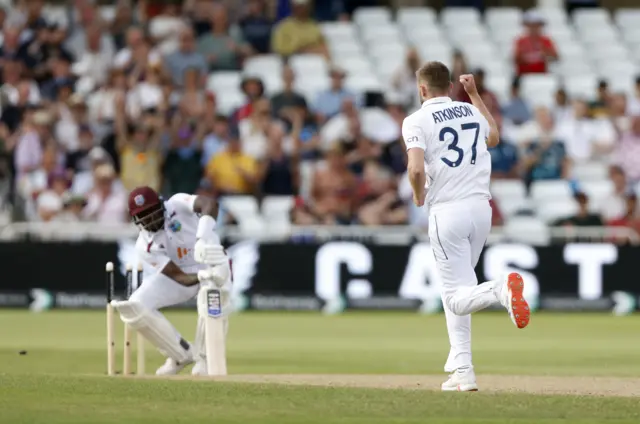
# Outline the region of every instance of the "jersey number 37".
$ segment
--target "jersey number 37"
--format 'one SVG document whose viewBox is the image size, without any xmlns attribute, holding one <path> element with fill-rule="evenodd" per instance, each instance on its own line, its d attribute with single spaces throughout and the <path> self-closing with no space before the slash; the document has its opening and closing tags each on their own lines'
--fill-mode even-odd
<svg viewBox="0 0 640 424">
<path fill-rule="evenodd" d="M 453 161 L 447 158 L 443 157 L 441 159 L 448 167 L 458 167 L 462 163 L 464 156 L 464 150 L 458 146 L 459 139 L 459 135 L 457 131 L 450 127 L 443 127 L 439 134 L 439 141 L 444 142 L 447 134 L 451 134 L 453 138 L 451 142 L 448 146 L 448 151 L 453 151 L 457 153 L 457 158 Z M 471 149 L 471 160 L 470 162 L 473 166 L 476 162 L 477 148 L 476 148 L 479 135 L 480 126 L 478 122 L 473 122 L 469 123 L 465 123 L 461 125 L 461 131 L 474 131 L 473 137 L 474 137 Z"/>
</svg>

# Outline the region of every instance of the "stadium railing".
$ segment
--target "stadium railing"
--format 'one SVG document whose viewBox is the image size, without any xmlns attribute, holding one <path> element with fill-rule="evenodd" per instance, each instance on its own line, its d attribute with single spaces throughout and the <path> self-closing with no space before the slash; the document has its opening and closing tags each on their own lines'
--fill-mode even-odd
<svg viewBox="0 0 640 424">
<path fill-rule="evenodd" d="M 245 231 L 236 226 L 226 226 L 218 231 L 223 238 L 234 241 L 246 239 L 252 239 L 263 242 L 319 242 L 331 240 L 342 240 L 365 241 L 377 244 L 405 245 L 415 241 L 428 241 L 428 236 L 424 229 L 408 226 L 293 226 L 265 231 Z M 19 222 L 0 227 L 0 241 L 8 242 L 27 239 L 57 241 L 70 241 L 97 240 L 110 241 L 137 237 L 138 229 L 132 224 L 122 224 L 112 225 L 87 222 L 74 223 L 48 222 Z M 550 242 L 561 243 L 577 241 L 584 242 L 623 242 L 640 246 L 640 236 L 632 229 L 621 227 L 549 227 Z M 526 233 L 515 239 L 507 236 L 501 227 L 495 227 L 486 243 L 490 244 L 511 241 L 526 243 Z"/>
</svg>

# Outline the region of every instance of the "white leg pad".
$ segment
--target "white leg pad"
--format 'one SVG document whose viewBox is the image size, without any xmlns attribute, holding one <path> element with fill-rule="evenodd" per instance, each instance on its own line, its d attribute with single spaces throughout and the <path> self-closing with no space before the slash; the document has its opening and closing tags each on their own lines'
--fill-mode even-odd
<svg viewBox="0 0 640 424">
<path fill-rule="evenodd" d="M 138 301 L 112 301 L 111 303 L 119 312 L 122 321 L 141 334 L 161 352 L 166 356 L 171 358 L 178 363 L 192 362 L 192 354 L 190 346 L 187 342 L 180 338 L 176 330 L 172 325 L 160 312 L 150 310 Z"/>
</svg>

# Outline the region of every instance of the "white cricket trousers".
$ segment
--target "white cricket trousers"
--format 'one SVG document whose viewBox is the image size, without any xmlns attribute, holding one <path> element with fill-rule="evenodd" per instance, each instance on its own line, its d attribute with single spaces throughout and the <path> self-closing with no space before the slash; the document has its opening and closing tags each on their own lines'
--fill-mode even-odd
<svg viewBox="0 0 640 424">
<path fill-rule="evenodd" d="M 498 301 L 493 292 L 495 282 L 489 282 L 479 285 L 474 271 L 491 228 L 492 211 L 487 198 L 473 198 L 460 201 L 434 205 L 430 208 L 429 225 L 429 234 L 430 242 L 440 275 L 442 286 L 441 293 L 451 348 L 445 367 L 445 372 L 452 372 L 461 367 L 472 366 L 471 345 L 471 313 L 487 308 Z"/>
</svg>

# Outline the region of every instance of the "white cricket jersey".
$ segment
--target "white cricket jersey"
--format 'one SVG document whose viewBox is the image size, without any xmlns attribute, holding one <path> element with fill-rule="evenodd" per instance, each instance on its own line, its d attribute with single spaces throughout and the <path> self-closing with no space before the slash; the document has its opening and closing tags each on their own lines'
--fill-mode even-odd
<svg viewBox="0 0 640 424">
<path fill-rule="evenodd" d="M 144 261 L 160 271 L 171 261 L 180 267 L 183 272 L 191 273 L 202 268 L 202 265 L 194 261 L 193 250 L 196 240 L 196 233 L 199 221 L 199 214 L 195 213 L 193 209 L 196 195 L 180 193 L 174 195 L 164 203 L 165 209 L 165 216 L 164 229 L 153 233 L 145 230 L 141 230 L 136 243 L 136 249 Z M 219 239 L 216 234 L 213 241 L 219 243 Z"/>
<path fill-rule="evenodd" d="M 471 104 L 453 101 L 448 97 L 437 97 L 424 102 L 421 108 L 404 119 L 402 130 L 407 149 L 418 148 L 424 151 L 427 197 L 426 202 L 429 206 L 474 197 L 491 198 L 489 190 L 491 167 L 491 159 L 486 143 L 490 129 L 488 122 L 476 107 Z"/>
</svg>

